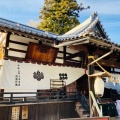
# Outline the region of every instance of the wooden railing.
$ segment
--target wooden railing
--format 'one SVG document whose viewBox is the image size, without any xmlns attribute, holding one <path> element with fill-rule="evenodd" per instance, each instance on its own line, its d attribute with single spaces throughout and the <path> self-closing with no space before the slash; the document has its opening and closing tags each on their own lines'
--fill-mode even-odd
<svg viewBox="0 0 120 120">
<path fill-rule="evenodd" d="M 3 97 L 0 97 L 0 104 L 4 104 L 19 103 L 24 103 L 39 102 L 45 102 L 52 101 L 50 102 L 55 101 L 61 101 L 72 100 L 76 100 L 77 98 L 77 93 L 75 92 L 61 92 L 58 91 L 54 92 L 0 92 L 0 94 L 3 94 Z"/>
<path fill-rule="evenodd" d="M 81 104 L 84 110 L 85 109 L 87 111 L 89 111 L 90 107 L 89 109 L 89 102 L 84 95 L 85 94 L 80 93 L 78 96 L 78 99 Z"/>
</svg>

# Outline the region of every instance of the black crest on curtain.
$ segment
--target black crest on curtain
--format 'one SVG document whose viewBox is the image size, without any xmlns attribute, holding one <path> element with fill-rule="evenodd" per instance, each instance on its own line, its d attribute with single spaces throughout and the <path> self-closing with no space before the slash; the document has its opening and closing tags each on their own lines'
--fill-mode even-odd
<svg viewBox="0 0 120 120">
<path fill-rule="evenodd" d="M 38 80 L 39 81 L 42 79 L 44 79 L 44 74 L 38 70 L 38 71 L 33 73 L 33 78 Z"/>
</svg>

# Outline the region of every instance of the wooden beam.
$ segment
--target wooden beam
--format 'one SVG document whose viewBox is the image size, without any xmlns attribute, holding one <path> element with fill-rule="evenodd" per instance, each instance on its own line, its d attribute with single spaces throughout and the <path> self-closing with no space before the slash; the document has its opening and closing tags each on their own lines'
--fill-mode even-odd
<svg viewBox="0 0 120 120">
<path fill-rule="evenodd" d="M 98 55 L 102 55 L 106 54 L 109 50 L 102 50 L 99 48 L 97 48 L 95 52 L 94 50 L 94 54 Z"/>
<path fill-rule="evenodd" d="M 103 59 L 98 62 L 98 63 L 102 65 L 103 66 L 114 67 L 112 68 L 116 67 L 114 68 L 120 68 L 120 63 L 118 62 L 113 61 L 109 60 L 105 60 Z"/>
<path fill-rule="evenodd" d="M 69 66 L 80 67 L 82 65 L 80 63 L 70 62 L 66 61 L 66 64 L 65 65 Z"/>
<path fill-rule="evenodd" d="M 110 51 L 107 49 L 102 50 L 98 48 L 97 48 L 95 52 L 93 53 L 96 55 L 103 55 L 107 53 L 108 52 Z M 111 53 L 110 57 L 113 56 L 111 57 L 116 58 L 120 59 L 120 53 L 118 52 L 113 52 L 114 53 Z"/>
<path fill-rule="evenodd" d="M 10 48 L 4 48 L 9 51 L 10 50 L 12 51 L 25 53 L 28 51 L 18 49 Z"/>
<path fill-rule="evenodd" d="M 70 59 L 72 60 L 65 60 L 68 61 L 77 63 L 81 63 L 81 61 Z"/>
<path fill-rule="evenodd" d="M 73 53 L 70 53 L 66 52 L 66 55 L 71 55 Z M 58 51 L 58 53 L 65 53 L 62 51 Z"/>
<path fill-rule="evenodd" d="M 79 52 L 78 52 L 70 55 L 66 57 L 66 61 L 67 60 L 77 57 L 81 57 L 85 54 L 84 53 L 83 51 Z"/>
<path fill-rule="evenodd" d="M 87 53 L 88 52 L 88 48 L 86 46 L 82 45 L 73 45 L 75 46 L 70 46 L 69 48 L 80 51 L 83 51 Z"/>
<path fill-rule="evenodd" d="M 10 44 L 11 43 L 22 45 L 27 46 L 29 45 L 26 43 L 19 42 L 17 41 L 9 40 Z"/>
<path fill-rule="evenodd" d="M 63 59 L 63 57 L 58 57 L 57 55 L 56 59 Z"/>
<path fill-rule="evenodd" d="M 93 61 L 94 62 L 88 63 L 91 65 L 95 63 L 103 58 L 104 58 L 109 55 L 113 52 L 113 49 L 110 49 L 112 50 L 102 56 Z"/>
<path fill-rule="evenodd" d="M 27 61 L 23 58 L 11 56 L 7 56 L 9 57 L 4 57 L 5 60 L 9 60 L 8 59 L 15 61 L 23 61 L 21 62 L 25 61 Z"/>
<path fill-rule="evenodd" d="M 120 53 L 118 52 L 114 52 L 112 53 L 104 59 L 108 59 L 112 62 L 113 60 L 115 63 L 115 59 L 116 61 L 120 61 Z M 99 48 L 93 53 L 96 55 L 97 55 L 101 56 L 107 53 L 109 51 L 107 50 L 100 50 Z"/>
</svg>

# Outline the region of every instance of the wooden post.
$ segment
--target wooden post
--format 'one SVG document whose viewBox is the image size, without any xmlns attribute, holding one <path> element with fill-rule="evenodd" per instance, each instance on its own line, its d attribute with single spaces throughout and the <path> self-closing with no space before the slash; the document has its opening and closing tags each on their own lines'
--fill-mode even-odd
<svg viewBox="0 0 120 120">
<path fill-rule="evenodd" d="M 90 59 L 88 55 L 88 76 L 94 73 L 94 69 L 93 65 L 89 65 L 89 63 L 93 62 L 92 61 L 91 57 Z M 88 87 L 89 91 L 93 91 L 92 90 L 93 81 L 92 78 L 88 77 Z M 92 102 L 93 104 L 92 99 L 89 93 L 89 99 L 90 113 L 90 117 L 92 117 L 92 108 L 91 110 L 92 107 Z"/>
<path fill-rule="evenodd" d="M 63 49 L 63 63 L 66 64 L 66 46 L 64 46 Z"/>
<path fill-rule="evenodd" d="M 92 58 L 95 56 L 88 56 L 88 84 L 89 91 L 92 91 L 95 97 L 94 84 L 95 79 L 91 77 L 89 77 L 89 75 L 93 74 L 94 72 L 94 65 L 93 64 L 95 63 L 105 72 L 110 75 L 110 73 L 108 72 L 97 63 L 97 61 L 98 61 L 105 57 L 109 55 L 113 52 L 114 46 L 113 44 L 112 47 L 111 51 L 105 54 L 99 58 L 95 60 Z M 92 118 L 92 108 L 93 102 L 89 93 L 89 97 L 90 111 L 90 115 Z M 89 47 L 89 55 L 93 55 L 94 52 L 92 51 L 95 49 L 90 49 Z M 96 110 L 95 108 L 93 116 L 97 116 L 98 115 Z"/>
<path fill-rule="evenodd" d="M 89 91 L 92 91 L 95 96 L 94 85 L 94 80 L 95 82 L 94 78 L 90 77 L 88 77 L 88 85 Z M 89 63 L 91 63 L 93 61 L 91 57 L 89 55 L 88 57 L 88 76 L 94 73 L 94 65 L 90 65 Z M 90 117 L 94 117 L 99 115 L 98 114 L 96 110 L 97 109 L 94 109 L 94 113 L 92 116 L 92 108 L 93 102 L 91 97 L 89 93 L 89 98 L 90 112 Z"/>
<path fill-rule="evenodd" d="M 6 38 L 6 40 L 5 51 L 5 55 L 3 56 L 8 57 L 8 53 L 9 45 L 9 41 L 11 33 L 9 31 Z"/>
<path fill-rule="evenodd" d="M 13 93 L 11 93 L 10 96 L 10 102 L 12 102 L 13 98 Z"/>
</svg>

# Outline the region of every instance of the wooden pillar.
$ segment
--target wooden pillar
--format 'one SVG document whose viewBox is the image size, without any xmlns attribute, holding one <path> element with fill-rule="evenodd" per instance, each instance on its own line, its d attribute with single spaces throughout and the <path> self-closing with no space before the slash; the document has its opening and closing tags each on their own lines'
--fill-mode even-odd
<svg viewBox="0 0 120 120">
<path fill-rule="evenodd" d="M 5 55 L 3 56 L 8 57 L 8 55 L 9 43 L 11 33 L 9 31 L 6 38 L 6 40 L 5 51 Z"/>
<path fill-rule="evenodd" d="M 95 71 L 94 64 L 90 65 L 89 64 L 90 63 L 94 60 L 89 56 L 93 56 L 94 58 L 94 51 L 97 49 L 91 46 L 89 46 L 88 51 L 89 51 L 88 54 L 89 54 L 88 58 L 88 67 L 87 65 L 88 69 L 88 75 L 90 75 L 94 73 Z M 88 76 L 88 85 L 89 91 L 92 91 L 94 96 L 95 96 L 94 85 L 94 83 L 95 79 L 91 77 L 90 79 Z M 94 108 L 94 113 L 92 116 L 92 110 L 93 102 L 91 97 L 89 93 L 89 98 L 90 112 L 90 116 L 93 117 L 98 116 L 98 114 L 96 108 Z"/>
<path fill-rule="evenodd" d="M 92 61 L 91 57 L 90 59 L 88 55 L 88 75 L 90 75 L 94 73 L 94 66 L 93 65 L 89 65 L 89 63 L 93 62 Z M 94 94 L 94 82 L 93 78 L 88 77 L 88 85 L 89 91 L 93 91 Z M 91 110 L 93 102 L 91 97 L 89 93 L 89 99 L 90 113 L 90 117 L 92 117 L 92 110 Z"/>
<path fill-rule="evenodd" d="M 66 64 L 66 46 L 64 46 L 63 49 L 63 63 Z"/>
</svg>

